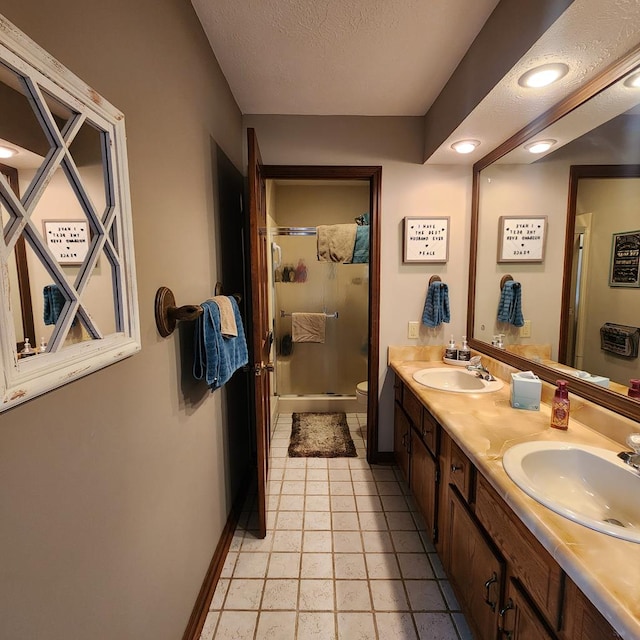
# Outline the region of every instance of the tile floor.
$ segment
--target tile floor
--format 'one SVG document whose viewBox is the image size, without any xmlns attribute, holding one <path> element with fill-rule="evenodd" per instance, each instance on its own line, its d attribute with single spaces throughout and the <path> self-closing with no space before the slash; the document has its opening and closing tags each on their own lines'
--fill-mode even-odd
<svg viewBox="0 0 640 640">
<path fill-rule="evenodd" d="M 272 440 L 267 538 L 255 538 L 255 514 L 251 510 L 253 496 L 239 522 L 200 640 L 374 640 L 468 640 L 472 637 L 432 545 L 428 540 L 412 498 L 396 467 L 368 465 L 362 433 L 366 435 L 366 414 L 347 414 L 350 430 L 358 451 L 358 458 L 287 458 L 287 450 L 291 427 L 291 415 L 279 415 Z"/>
</svg>

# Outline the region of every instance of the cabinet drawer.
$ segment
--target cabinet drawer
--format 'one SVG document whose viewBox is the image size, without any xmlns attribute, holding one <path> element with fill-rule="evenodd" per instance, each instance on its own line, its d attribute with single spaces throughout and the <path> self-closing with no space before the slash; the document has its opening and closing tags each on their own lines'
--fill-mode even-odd
<svg viewBox="0 0 640 640">
<path fill-rule="evenodd" d="M 455 443 L 451 440 L 450 444 L 449 475 L 449 481 L 456 486 L 466 501 L 470 500 L 471 475 L 473 466 L 467 457 Z"/>
<path fill-rule="evenodd" d="M 439 425 L 435 418 L 431 414 L 428 410 L 423 408 L 421 428 L 421 436 L 427 447 L 434 456 L 438 456 L 438 439 Z"/>
<path fill-rule="evenodd" d="M 406 387 L 403 389 L 403 398 L 402 405 L 413 424 L 417 427 L 420 427 L 422 423 L 422 405 L 416 396 Z"/>
<path fill-rule="evenodd" d="M 476 485 L 475 508 L 476 516 L 507 560 L 512 570 L 531 598 L 554 629 L 558 629 L 561 596 L 562 572 L 558 564 L 504 502 L 479 472 Z"/>
</svg>

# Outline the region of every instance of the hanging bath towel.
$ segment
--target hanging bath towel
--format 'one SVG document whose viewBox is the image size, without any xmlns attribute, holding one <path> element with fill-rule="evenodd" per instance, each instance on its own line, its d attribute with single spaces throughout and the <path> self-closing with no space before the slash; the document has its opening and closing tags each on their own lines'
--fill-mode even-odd
<svg viewBox="0 0 640 640">
<path fill-rule="evenodd" d="M 294 343 L 306 342 L 325 343 L 325 337 L 326 315 L 323 313 L 298 313 L 294 312 L 292 315 L 292 339 Z"/>
<path fill-rule="evenodd" d="M 351 263 L 354 251 L 356 238 L 356 230 L 357 224 L 348 224 L 321 225 L 316 228 L 317 236 L 317 256 L 319 261 L 346 263 Z"/>
<path fill-rule="evenodd" d="M 449 323 L 450 319 L 450 312 L 448 292 L 448 285 L 439 281 L 430 284 L 428 290 L 423 312 L 422 323 L 431 328 L 437 327 L 442 323 Z"/>
<path fill-rule="evenodd" d="M 517 327 L 521 327 L 525 324 L 522 312 L 521 291 L 521 284 L 512 280 L 508 280 L 504 285 L 502 289 L 499 304 L 497 318 L 498 322 L 503 322 L 511 324 Z"/>
<path fill-rule="evenodd" d="M 220 387 L 228 381 L 236 370 L 248 363 L 248 353 L 244 331 L 240 314 L 235 299 L 229 297 L 234 313 L 238 333 L 237 337 L 223 337 L 221 330 L 219 307 L 212 299 L 202 303 L 203 313 L 195 322 L 194 348 L 194 364 L 193 371 L 195 379 L 205 379 L 207 384 L 212 390 Z"/>
</svg>

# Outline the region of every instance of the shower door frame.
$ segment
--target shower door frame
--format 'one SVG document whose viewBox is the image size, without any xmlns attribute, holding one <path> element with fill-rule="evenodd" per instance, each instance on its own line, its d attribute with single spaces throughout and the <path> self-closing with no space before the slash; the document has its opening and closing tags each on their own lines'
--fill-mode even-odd
<svg viewBox="0 0 640 640">
<path fill-rule="evenodd" d="M 369 182 L 370 204 L 370 240 L 369 263 L 368 350 L 367 378 L 368 382 L 367 426 L 367 462 L 372 463 L 386 461 L 384 453 L 378 452 L 378 405 L 379 353 L 380 279 L 380 227 L 382 166 L 280 165 L 263 165 L 263 174 L 265 179 L 282 180 L 360 180 Z"/>
</svg>

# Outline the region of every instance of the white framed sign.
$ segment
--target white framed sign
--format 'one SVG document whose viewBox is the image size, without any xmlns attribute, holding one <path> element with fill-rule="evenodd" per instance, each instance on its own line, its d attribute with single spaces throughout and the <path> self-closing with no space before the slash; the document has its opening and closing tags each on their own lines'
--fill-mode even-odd
<svg viewBox="0 0 640 640">
<path fill-rule="evenodd" d="M 403 249 L 403 263 L 446 263 L 448 259 L 449 235 L 449 217 L 404 217 Z"/>
<path fill-rule="evenodd" d="M 547 222 L 547 216 L 501 216 L 499 220 L 498 250 L 497 263 L 504 263 L 518 262 L 523 263 L 540 263 L 544 261 L 545 253 Z"/>
<path fill-rule="evenodd" d="M 44 226 L 44 232 L 47 244 L 52 253 L 59 264 L 75 265 L 79 265 L 83 263 L 86 257 L 89 246 L 89 235 L 88 222 L 80 220 L 47 220 L 43 222 Z"/>
</svg>

